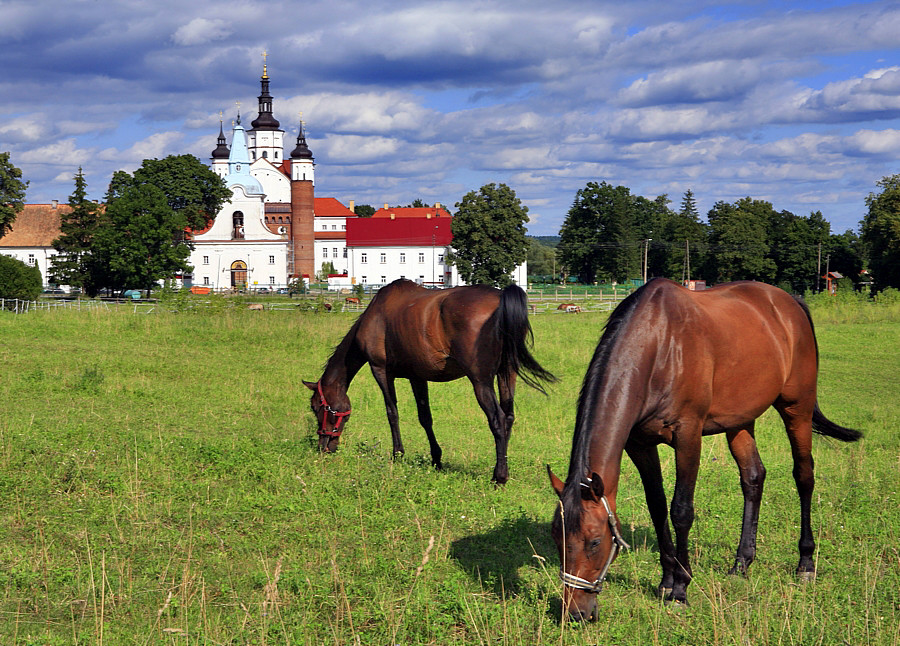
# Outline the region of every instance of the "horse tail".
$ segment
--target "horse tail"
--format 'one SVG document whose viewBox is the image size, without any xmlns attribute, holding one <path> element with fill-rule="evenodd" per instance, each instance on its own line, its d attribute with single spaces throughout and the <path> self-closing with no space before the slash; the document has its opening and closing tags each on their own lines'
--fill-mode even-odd
<svg viewBox="0 0 900 646">
<path fill-rule="evenodd" d="M 511 285 L 501 290 L 500 301 L 496 314 L 496 329 L 501 342 L 500 373 L 515 372 L 528 385 L 546 394 L 541 382 L 554 383 L 558 380 L 554 375 L 540 365 L 530 352 L 528 346 L 533 344 L 533 333 L 528 317 L 527 295 L 518 285 Z"/>
<path fill-rule="evenodd" d="M 863 437 L 863 433 L 857 430 L 841 426 L 828 419 L 821 411 L 817 402 L 813 412 L 812 424 L 814 432 L 846 442 L 856 441 Z"/>
<path fill-rule="evenodd" d="M 837 439 L 846 442 L 857 441 L 864 436 L 861 431 L 841 426 L 828 419 L 820 409 L 817 401 L 813 410 L 812 424 L 813 431 L 819 434 Z M 811 330 L 816 351 L 816 361 L 818 370 L 819 352 L 815 329 L 810 310 L 808 306 L 803 299 L 795 296 L 795 300 L 805 313 L 810 325 Z"/>
</svg>

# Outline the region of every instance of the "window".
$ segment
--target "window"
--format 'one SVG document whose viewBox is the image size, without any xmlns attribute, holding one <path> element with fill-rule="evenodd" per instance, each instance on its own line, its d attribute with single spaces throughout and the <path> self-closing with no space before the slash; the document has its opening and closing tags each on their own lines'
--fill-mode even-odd
<svg viewBox="0 0 900 646">
<path fill-rule="evenodd" d="M 270 255 L 269 258 L 269 264 L 275 264 L 275 257 L 274 255 Z"/>
<path fill-rule="evenodd" d="M 346 230 L 346 224 L 342 224 L 341 227 L 342 230 Z"/>
<path fill-rule="evenodd" d="M 384 252 L 380 253 L 380 262 L 381 264 L 385 264 L 386 262 L 386 254 L 387 253 Z"/>
<path fill-rule="evenodd" d="M 263 159 L 267 159 L 268 157 L 267 151 L 263 151 L 262 153 L 262 157 Z"/>
<path fill-rule="evenodd" d="M 336 224 L 332 224 L 332 230 L 337 230 L 337 226 Z"/>
<path fill-rule="evenodd" d="M 275 278 L 274 276 L 270 276 L 269 279 L 269 283 L 270 285 L 274 285 L 275 283 Z"/>
<path fill-rule="evenodd" d="M 28 264 L 32 265 L 36 265 L 36 259 L 34 254 L 29 254 L 28 260 Z"/>
<path fill-rule="evenodd" d="M 380 279 L 381 284 L 386 284 L 386 276 L 381 276 L 381 281 Z"/>
<path fill-rule="evenodd" d="M 361 275 L 361 280 L 362 284 L 366 284 L 367 282 L 367 276 L 363 275 L 362 277 Z"/>
<path fill-rule="evenodd" d="M 277 150 L 274 152 L 275 158 L 277 161 L 278 157 L 279 154 Z"/>
<path fill-rule="evenodd" d="M 406 254 L 403 252 L 401 252 L 399 257 L 399 261 L 401 264 L 405 264 L 406 260 Z"/>
<path fill-rule="evenodd" d="M 345 246 L 343 249 L 342 257 L 346 259 L 348 256 L 347 248 Z"/>
<path fill-rule="evenodd" d="M 322 253 L 322 257 L 327 259 L 328 257 L 328 249 L 324 247 L 323 246 Z"/>
<path fill-rule="evenodd" d="M 203 279 L 203 284 L 206 285 L 210 285 L 210 280 L 208 276 L 204 276 Z"/>
<path fill-rule="evenodd" d="M 203 258 L 203 264 L 208 265 L 209 263 L 209 256 L 204 255 Z"/>
<path fill-rule="evenodd" d="M 361 263 L 367 263 L 367 253 L 363 252 L 362 254 L 361 252 Z"/>
<path fill-rule="evenodd" d="M 424 263 L 425 261 L 425 256 L 424 252 L 419 252 L 418 257 L 418 262 L 420 263 Z"/>
<path fill-rule="evenodd" d="M 332 258 L 338 258 L 338 248 L 332 248 Z"/>
<path fill-rule="evenodd" d="M 442 253 L 438 255 L 438 263 L 443 263 L 444 261 L 444 254 Z"/>
</svg>

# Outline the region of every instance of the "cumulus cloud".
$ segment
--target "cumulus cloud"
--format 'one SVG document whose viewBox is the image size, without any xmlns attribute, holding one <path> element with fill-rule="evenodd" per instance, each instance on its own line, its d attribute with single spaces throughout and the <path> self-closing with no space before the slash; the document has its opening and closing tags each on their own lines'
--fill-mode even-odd
<svg viewBox="0 0 900 646">
<path fill-rule="evenodd" d="M 223 20 L 198 17 L 179 27 L 172 36 L 172 40 L 176 45 L 185 46 L 192 46 L 201 45 L 225 39 L 233 32 Z"/>
</svg>

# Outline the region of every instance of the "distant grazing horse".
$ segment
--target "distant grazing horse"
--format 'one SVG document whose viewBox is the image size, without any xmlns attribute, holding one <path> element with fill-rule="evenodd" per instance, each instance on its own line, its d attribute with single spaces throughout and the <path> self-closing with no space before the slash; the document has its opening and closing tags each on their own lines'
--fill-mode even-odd
<svg viewBox="0 0 900 646">
<path fill-rule="evenodd" d="M 561 303 L 556 309 L 568 313 L 580 313 L 582 310 L 582 308 L 574 303 Z"/>
<path fill-rule="evenodd" d="M 612 313 L 586 374 L 579 398 L 568 476 L 564 484 L 548 469 L 551 483 L 560 499 L 551 532 L 560 550 L 565 607 L 573 619 L 591 618 L 596 609 L 596 595 L 617 552 L 626 547 L 615 512 L 621 459 L 626 451 L 640 474 L 659 547 L 662 577 L 658 592 L 667 599 L 686 603 L 686 589 L 691 579 L 687 536 L 694 518 L 693 499 L 700 461 L 702 436 L 724 432 L 739 470 L 744 499 L 743 524 L 732 573 L 744 573 L 755 557 L 757 522 L 765 472 L 754 439 L 754 421 L 771 405 L 782 417 L 791 447 L 801 512 L 798 576 L 805 580 L 815 577 L 810 511 L 814 481 L 810 439 L 813 431 L 844 441 L 858 440 L 862 433 L 831 423 L 817 407 L 818 350 L 812 321 L 805 305 L 780 289 L 754 282 L 736 282 L 695 293 L 664 279 L 655 279 L 624 300 Z M 676 542 L 672 544 L 657 445 L 664 443 L 674 447 L 676 479 L 670 514 Z"/>
<path fill-rule="evenodd" d="M 408 280 L 401 279 L 381 288 L 328 359 L 323 375 L 317 382 L 303 382 L 312 390 L 311 405 L 318 422 L 320 451 L 335 451 L 351 409 L 347 391 L 351 380 L 367 362 L 383 394 L 392 435 L 394 455 L 404 452 L 399 430 L 394 379 L 409 379 L 416 400 L 419 421 L 428 436 L 433 464 L 440 468 L 442 453 L 433 433 L 427 381 L 446 382 L 465 376 L 473 383 L 476 399 L 487 417 L 496 444 L 496 462 L 492 480 L 502 484 L 508 480 L 507 445 L 514 418 L 513 401 L 517 374 L 528 384 L 544 392 L 540 382 L 555 382 L 555 377 L 541 366 L 528 351 L 527 343 L 531 337 L 526 294 L 515 285 L 501 290 L 481 285 L 438 290 L 426 289 Z M 499 392 L 499 403 L 492 383 L 496 376 Z"/>
</svg>

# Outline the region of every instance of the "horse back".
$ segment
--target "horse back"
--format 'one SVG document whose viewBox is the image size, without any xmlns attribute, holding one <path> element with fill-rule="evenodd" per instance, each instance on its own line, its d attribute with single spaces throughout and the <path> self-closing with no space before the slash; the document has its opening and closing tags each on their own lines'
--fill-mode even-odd
<svg viewBox="0 0 900 646">
<path fill-rule="evenodd" d="M 817 362 L 816 342 L 809 318 L 803 307 L 790 295 L 778 288 L 750 281 L 731 283 L 700 292 L 693 292 L 668 281 L 648 285 L 651 289 L 636 312 L 634 330 L 648 330 L 653 342 L 643 341 L 648 351 L 646 368 L 651 373 L 647 386 L 658 394 L 652 400 L 665 402 L 653 417 L 673 419 L 695 416 L 704 419 L 704 432 L 716 432 L 748 424 L 778 400 L 812 410 L 815 405 Z"/>
</svg>

